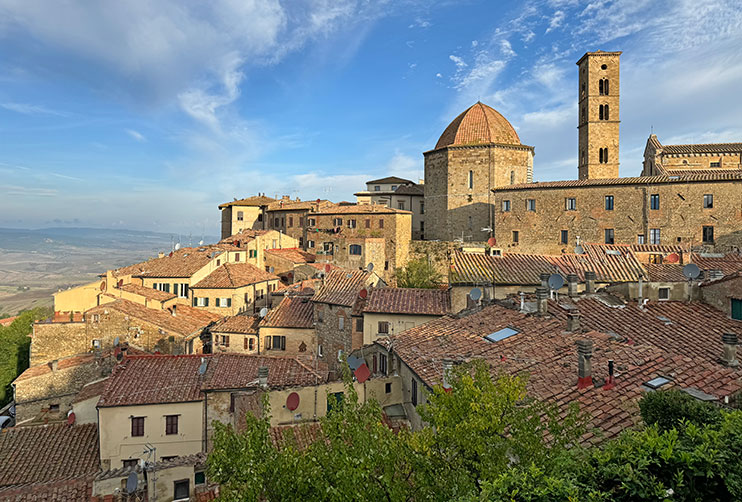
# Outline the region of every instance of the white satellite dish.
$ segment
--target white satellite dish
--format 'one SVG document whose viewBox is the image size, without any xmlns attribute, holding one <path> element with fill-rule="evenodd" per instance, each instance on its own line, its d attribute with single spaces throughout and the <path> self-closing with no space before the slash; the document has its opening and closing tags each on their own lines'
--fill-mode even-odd
<svg viewBox="0 0 742 502">
<path fill-rule="evenodd" d="M 181 244 L 180 243 L 176 243 L 175 245 L 175 249 L 176 251 L 180 249 L 181 248 Z"/>
<path fill-rule="evenodd" d="M 273 266 L 272 265 L 269 269 L 269 271 L 271 274 L 274 273 L 274 269 L 275 270 Z"/>
<path fill-rule="evenodd" d="M 549 288 L 552 290 L 559 290 L 564 284 L 564 278 L 559 274 L 550 274 L 548 281 Z"/>
<path fill-rule="evenodd" d="M 369 262 L 366 268 L 369 273 L 372 273 L 374 269 L 374 264 Z"/>
<path fill-rule="evenodd" d="M 478 288 L 474 288 L 469 292 L 469 297 L 474 301 L 476 301 L 480 299 L 482 295 L 482 290 Z"/>
<path fill-rule="evenodd" d="M 690 280 L 696 279 L 700 276 L 701 270 L 696 264 L 690 263 L 683 267 L 682 272 L 685 277 Z"/>
<path fill-rule="evenodd" d="M 200 246 L 202 246 L 204 244 L 204 240 L 200 240 L 198 244 Z"/>
<path fill-rule="evenodd" d="M 263 307 L 259 312 L 259 316 L 262 318 L 266 317 L 267 313 L 268 313 L 268 309 L 265 307 Z"/>
<path fill-rule="evenodd" d="M 574 249 L 574 253 L 578 255 L 580 255 L 584 254 L 584 250 L 582 246 L 579 244 L 577 244 Z"/>
</svg>

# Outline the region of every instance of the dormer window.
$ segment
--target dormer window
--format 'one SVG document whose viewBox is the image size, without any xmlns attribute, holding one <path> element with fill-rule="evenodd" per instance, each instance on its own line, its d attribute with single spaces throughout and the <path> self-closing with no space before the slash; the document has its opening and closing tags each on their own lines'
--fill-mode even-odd
<svg viewBox="0 0 742 502">
<path fill-rule="evenodd" d="M 380 191 L 381 189 L 380 185 L 375 185 L 374 187 L 374 191 Z"/>
</svg>

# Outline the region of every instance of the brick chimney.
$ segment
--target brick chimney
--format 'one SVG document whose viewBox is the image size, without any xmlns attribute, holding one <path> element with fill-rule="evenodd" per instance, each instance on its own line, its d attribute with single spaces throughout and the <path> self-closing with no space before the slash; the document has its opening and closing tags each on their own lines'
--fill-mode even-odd
<svg viewBox="0 0 742 502">
<path fill-rule="evenodd" d="M 567 274 L 568 290 L 568 294 L 570 297 L 574 297 L 578 296 L 578 276 L 575 274 Z"/>
<path fill-rule="evenodd" d="M 569 312 L 567 315 L 567 331 L 572 332 L 577 332 L 581 331 L 581 315 L 576 312 Z"/>
<path fill-rule="evenodd" d="M 550 275 L 550 274 L 543 272 L 545 273 L 540 273 L 540 277 L 541 287 L 547 289 L 548 291 L 549 287 L 548 282 Z"/>
<path fill-rule="evenodd" d="M 268 384 L 268 380 L 269 368 L 265 366 L 260 366 L 258 369 L 258 382 L 261 388 L 267 388 Z"/>
<path fill-rule="evenodd" d="M 548 290 L 544 288 L 536 288 L 537 308 L 537 312 L 539 316 L 544 316 L 548 314 Z"/>
<path fill-rule="evenodd" d="M 723 354 L 720 362 L 724 365 L 730 367 L 736 367 L 740 364 L 737 358 L 737 354 L 738 336 L 733 333 L 725 333 L 722 335 L 723 349 Z"/>
<path fill-rule="evenodd" d="M 593 353 L 593 346 L 592 341 L 585 339 L 581 339 L 576 342 L 578 355 L 578 389 L 581 389 L 589 387 L 593 385 L 592 378 L 592 372 L 591 361 Z"/>
<path fill-rule="evenodd" d="M 594 271 L 585 271 L 584 275 L 585 277 L 585 292 L 589 294 L 595 293 L 595 285 L 596 275 Z"/>
</svg>

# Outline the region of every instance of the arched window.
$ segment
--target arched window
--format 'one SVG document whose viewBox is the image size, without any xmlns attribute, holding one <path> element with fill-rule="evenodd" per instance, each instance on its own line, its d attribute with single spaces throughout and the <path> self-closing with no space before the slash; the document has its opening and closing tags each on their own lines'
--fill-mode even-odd
<svg viewBox="0 0 742 502">
<path fill-rule="evenodd" d="M 602 120 L 609 120 L 609 107 L 606 103 L 605 105 L 600 105 L 599 108 L 599 119 Z"/>
<path fill-rule="evenodd" d="M 604 80 L 599 80 L 599 93 L 600 95 L 604 95 Z"/>
<path fill-rule="evenodd" d="M 599 163 L 607 163 L 608 161 L 608 148 L 600 148 L 599 151 Z"/>
<path fill-rule="evenodd" d="M 607 105 L 604 105 L 604 120 L 609 120 L 609 105 L 605 104 Z"/>
<path fill-rule="evenodd" d="M 468 176 L 468 187 L 469 189 L 473 189 L 473 172 L 474 171 L 470 170 Z"/>
<path fill-rule="evenodd" d="M 605 95 L 609 95 L 609 81 L 608 79 L 604 79 L 603 82 L 604 82 L 603 87 L 604 93 Z"/>
<path fill-rule="evenodd" d="M 361 255 L 362 251 L 361 245 L 355 244 L 351 244 L 349 248 L 349 254 L 354 255 Z"/>
<path fill-rule="evenodd" d="M 510 176 L 510 185 L 515 184 L 515 171 L 511 171 Z"/>
</svg>

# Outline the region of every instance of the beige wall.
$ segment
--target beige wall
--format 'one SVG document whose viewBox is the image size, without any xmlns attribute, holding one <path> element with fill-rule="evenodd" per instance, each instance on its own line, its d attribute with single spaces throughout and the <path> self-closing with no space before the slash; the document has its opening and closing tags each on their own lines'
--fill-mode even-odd
<svg viewBox="0 0 742 502">
<path fill-rule="evenodd" d="M 33 326 L 33 333 L 30 348 L 30 367 L 69 356 L 86 352 L 91 349 L 91 342 L 87 336 L 86 322 L 47 323 L 43 322 L 36 322 Z"/>
<path fill-rule="evenodd" d="M 225 332 L 212 331 L 214 352 L 223 352 L 251 354 L 257 354 L 259 350 L 258 341 L 258 334 L 229 333 Z M 254 350 L 245 349 L 245 339 L 252 339 Z M 225 343 L 224 336 L 229 336 L 229 347 Z"/>
<path fill-rule="evenodd" d="M 69 289 L 57 292 L 53 294 L 54 300 L 54 310 L 58 312 L 66 312 L 70 311 L 77 312 L 83 312 L 98 305 L 98 296 L 101 292 L 101 284 L 107 281 L 97 280 L 96 281 Z"/>
<path fill-rule="evenodd" d="M 101 396 L 97 395 L 82 401 L 77 402 L 72 404 L 71 408 L 75 415 L 75 424 L 99 423 L 98 422 L 97 404 Z"/>
<path fill-rule="evenodd" d="M 261 212 L 261 208 L 257 206 L 229 206 L 222 209 L 221 217 L 222 221 L 221 238 L 223 239 L 236 234 L 245 229 L 261 229 L 266 228 L 263 221 L 259 221 Z M 238 219 L 242 212 L 242 220 Z"/>
<path fill-rule="evenodd" d="M 168 456 L 181 456 L 194 454 L 202 451 L 203 417 L 203 401 L 187 403 L 176 403 L 149 405 L 108 407 L 99 408 L 100 456 L 102 463 L 113 469 L 123 467 L 122 460 L 147 457 L 143 454 L 146 442 L 156 446 L 157 459 Z M 145 417 L 144 437 L 131 437 L 131 417 Z M 179 415 L 178 434 L 165 435 L 165 415 Z"/>
<path fill-rule="evenodd" d="M 379 322 L 385 321 L 389 323 L 389 334 L 397 334 L 437 318 L 440 316 L 418 315 L 394 314 L 364 313 L 363 317 L 364 321 L 363 340 L 363 345 L 368 345 L 375 342 L 379 337 L 378 328 Z"/>
<path fill-rule="evenodd" d="M 260 350 L 262 354 L 286 357 L 301 357 L 312 358 L 316 355 L 317 345 L 317 337 L 313 328 L 292 328 L 270 327 L 259 327 L 260 339 Z M 285 350 L 281 350 L 267 349 L 266 338 L 269 336 L 286 336 Z M 305 347 L 303 351 L 299 349 L 303 342 Z"/>
<path fill-rule="evenodd" d="M 239 288 L 230 289 L 224 288 L 194 288 L 192 291 L 192 298 L 209 298 L 209 307 L 199 307 L 195 302 L 191 302 L 195 308 L 206 310 L 224 316 L 230 316 L 246 311 L 252 311 L 268 305 L 269 301 L 269 291 L 276 290 L 280 282 L 276 279 L 246 286 Z M 231 307 L 217 307 L 216 301 L 220 298 L 231 298 Z"/>
</svg>

